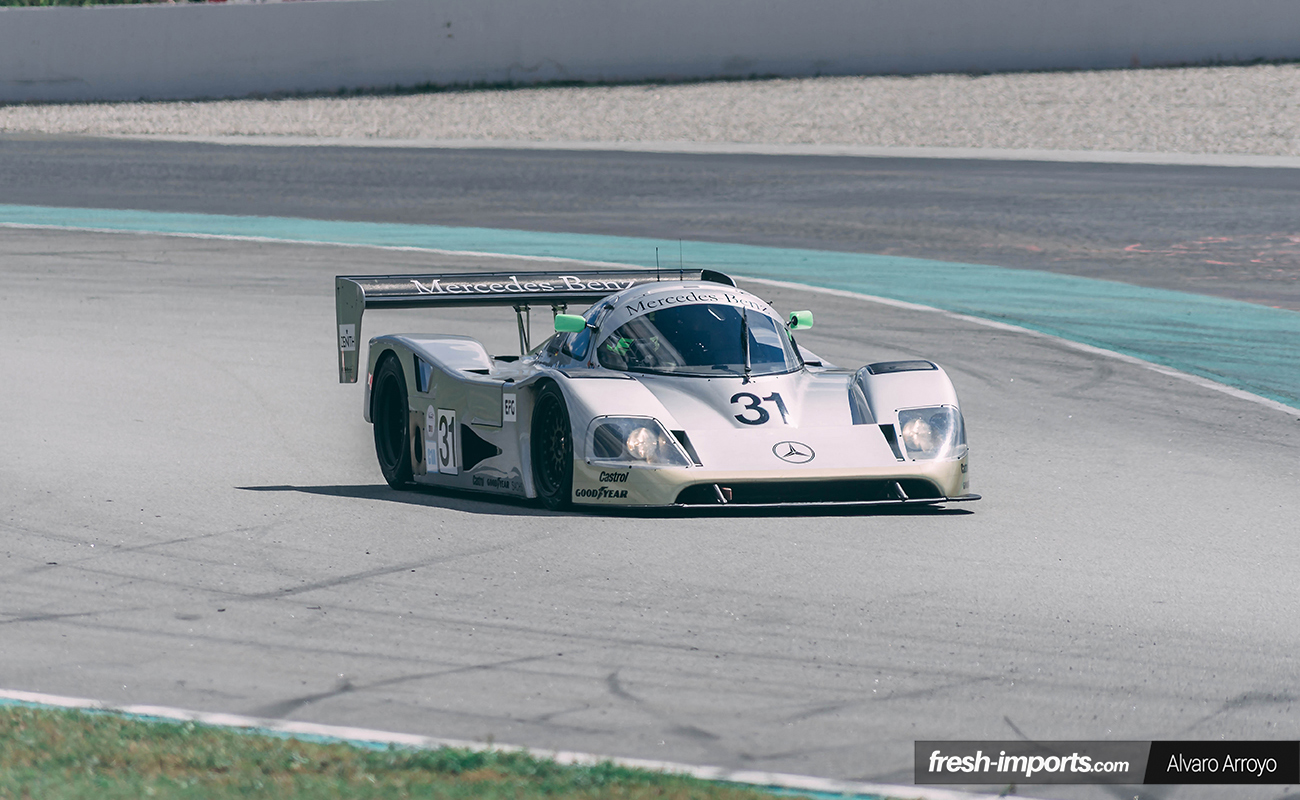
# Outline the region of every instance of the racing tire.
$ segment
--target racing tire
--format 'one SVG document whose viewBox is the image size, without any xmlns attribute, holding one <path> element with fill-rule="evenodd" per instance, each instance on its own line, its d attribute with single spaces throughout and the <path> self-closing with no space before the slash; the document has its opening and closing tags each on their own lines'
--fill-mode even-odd
<svg viewBox="0 0 1300 800">
<path fill-rule="evenodd" d="M 375 373 L 373 386 L 372 415 L 375 446 L 378 461 L 385 480 L 394 489 L 406 489 L 413 478 L 410 438 L 410 419 L 406 381 L 399 360 L 394 356 L 386 356 Z"/>
<path fill-rule="evenodd" d="M 563 394 L 556 384 L 547 382 L 539 391 L 533 407 L 531 433 L 531 462 L 534 487 L 539 498 L 545 507 L 551 510 L 559 510 L 571 505 L 574 455 L 571 422 Z"/>
</svg>

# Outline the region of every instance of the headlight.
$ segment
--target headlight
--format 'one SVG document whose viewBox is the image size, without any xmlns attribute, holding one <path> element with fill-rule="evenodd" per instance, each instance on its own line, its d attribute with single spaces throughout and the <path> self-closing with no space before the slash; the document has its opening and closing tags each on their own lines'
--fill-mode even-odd
<svg viewBox="0 0 1300 800">
<path fill-rule="evenodd" d="M 601 417 L 593 422 L 589 451 L 592 460 L 661 466 L 687 466 L 691 463 L 680 447 L 659 422 L 651 418 L 631 418 Z"/>
<path fill-rule="evenodd" d="M 963 418 L 957 409 L 949 406 L 934 407 L 902 410 L 898 411 L 899 435 L 910 457 L 915 460 L 959 457 L 966 446 Z"/>
<path fill-rule="evenodd" d="M 658 455 L 662 446 L 659 437 L 647 427 L 635 427 L 626 439 L 625 445 L 629 454 L 636 459 L 646 461 L 653 461 L 658 460 Z"/>
</svg>

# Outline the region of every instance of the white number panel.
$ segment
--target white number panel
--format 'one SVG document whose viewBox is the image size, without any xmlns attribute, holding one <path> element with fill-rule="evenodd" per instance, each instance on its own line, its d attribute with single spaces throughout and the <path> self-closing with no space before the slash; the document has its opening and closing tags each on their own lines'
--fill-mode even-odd
<svg viewBox="0 0 1300 800">
<path fill-rule="evenodd" d="M 438 409 L 435 432 L 434 454 L 438 472 L 454 475 L 458 474 L 459 456 L 459 445 L 456 422 L 456 414 L 454 410 L 444 409 Z"/>
</svg>

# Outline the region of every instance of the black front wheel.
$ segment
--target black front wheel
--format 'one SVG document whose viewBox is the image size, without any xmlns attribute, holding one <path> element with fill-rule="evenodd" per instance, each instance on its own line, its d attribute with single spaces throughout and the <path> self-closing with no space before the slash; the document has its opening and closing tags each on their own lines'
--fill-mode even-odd
<svg viewBox="0 0 1300 800">
<path fill-rule="evenodd" d="M 412 469 L 407 388 L 403 371 L 397 357 L 386 357 L 374 375 L 372 415 L 376 453 L 381 470 L 388 484 L 396 489 L 406 488 L 412 481 Z"/>
<path fill-rule="evenodd" d="M 571 426 L 566 402 L 559 387 L 553 383 L 547 383 L 538 392 L 533 411 L 531 433 L 531 460 L 534 486 L 541 501 L 548 509 L 557 510 L 569 506 L 572 491 L 573 447 Z"/>
</svg>

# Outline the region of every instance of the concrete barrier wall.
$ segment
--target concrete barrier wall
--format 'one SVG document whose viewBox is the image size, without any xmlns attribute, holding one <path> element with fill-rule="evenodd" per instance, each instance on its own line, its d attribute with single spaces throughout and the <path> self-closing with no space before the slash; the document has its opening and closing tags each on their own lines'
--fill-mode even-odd
<svg viewBox="0 0 1300 800">
<path fill-rule="evenodd" d="M 402 86 L 696 78 L 1034 70 L 1300 58 L 1300 2 L 1293 0 L 828 0 L 332 0 L 296 3 L 0 9 L 0 102 L 200 98 Z"/>
</svg>

